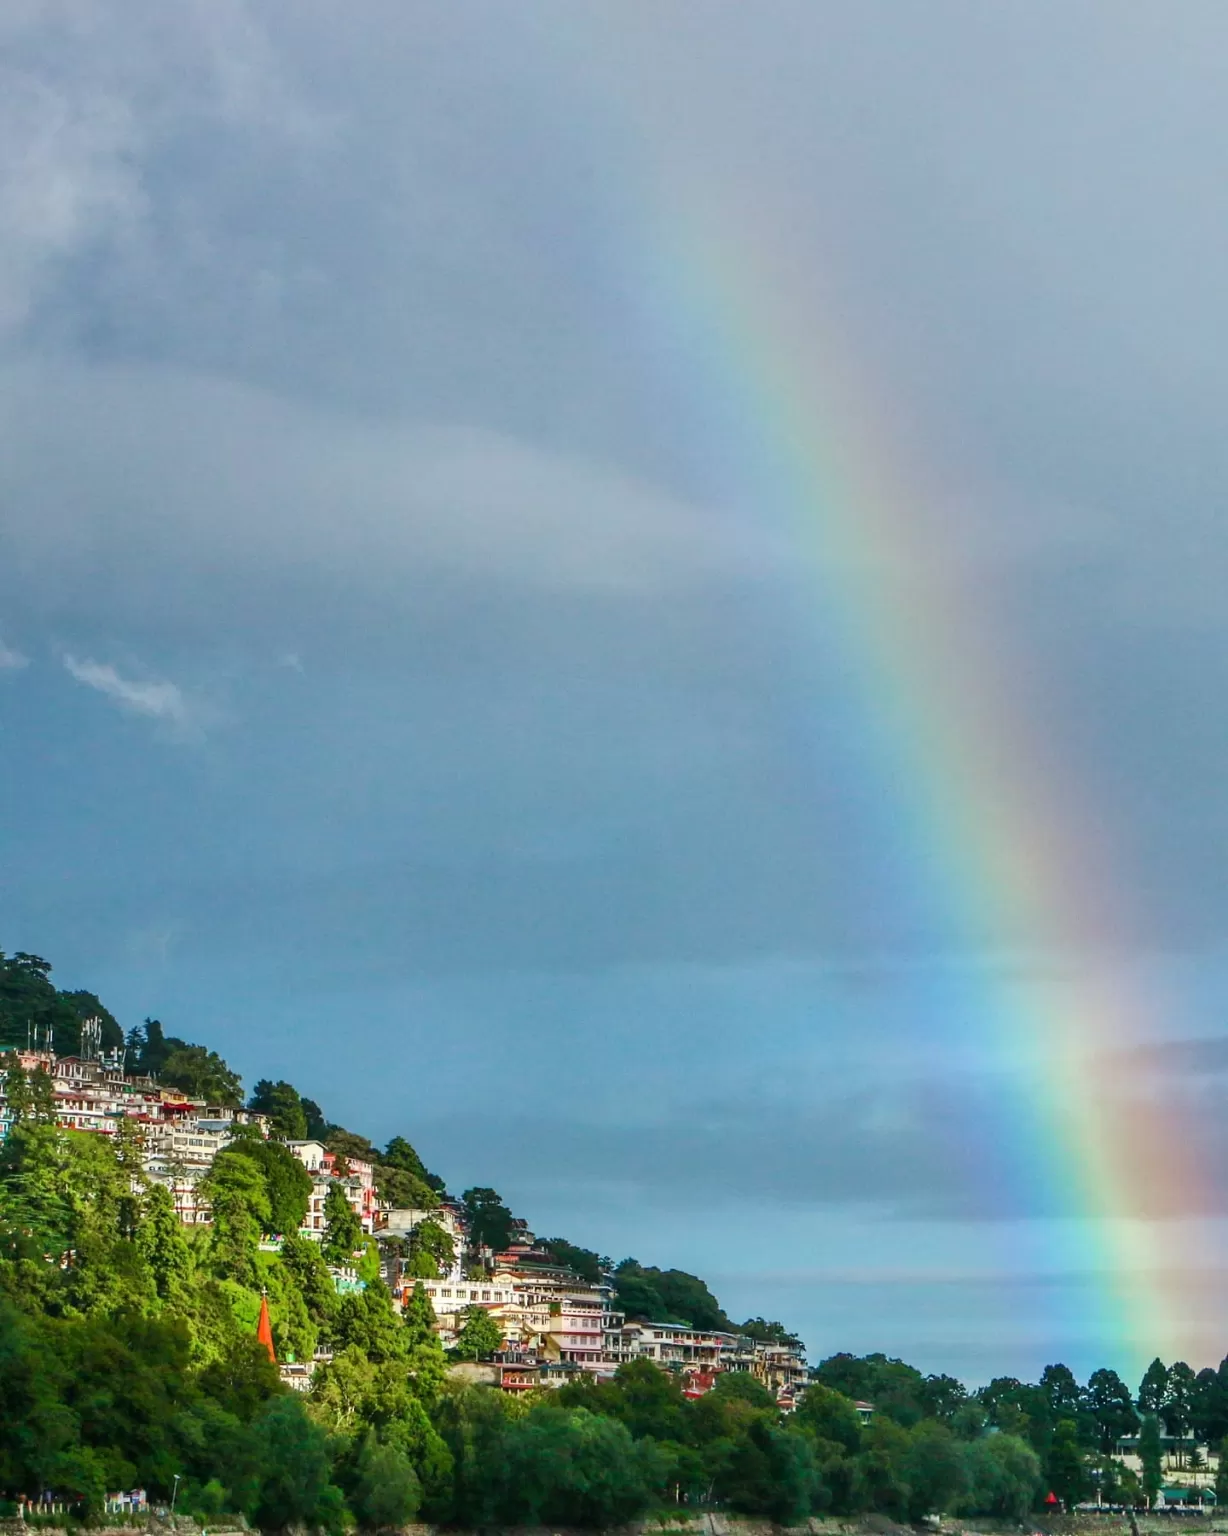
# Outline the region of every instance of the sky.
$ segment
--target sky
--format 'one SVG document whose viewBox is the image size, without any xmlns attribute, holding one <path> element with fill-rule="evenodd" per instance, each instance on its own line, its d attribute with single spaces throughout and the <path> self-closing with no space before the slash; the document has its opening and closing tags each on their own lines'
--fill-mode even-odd
<svg viewBox="0 0 1228 1536">
<path fill-rule="evenodd" d="M 1171 1345 L 1199 1368 L 1227 1352 L 1228 720 L 1228 438 L 1223 434 L 1228 16 L 1218 3 L 836 4 L 821 0 L 437 4 L 375 0 L 344 16 L 321 0 L 15 0 L 0 18 L 0 945 L 49 957 L 61 985 L 93 988 L 128 1027 L 148 1015 L 219 1050 L 247 1079 L 286 1076 L 338 1121 L 380 1139 L 405 1133 L 454 1189 L 489 1183 L 539 1232 L 706 1277 L 732 1315 L 780 1317 L 821 1357 L 876 1349 L 976 1382 L 1061 1361 L 1133 1371 Z M 1040 869 L 1023 919 L 983 849 L 1003 826 Z M 1086 1024 L 1085 1001 L 1109 979 L 1115 1003 Z"/>
</svg>

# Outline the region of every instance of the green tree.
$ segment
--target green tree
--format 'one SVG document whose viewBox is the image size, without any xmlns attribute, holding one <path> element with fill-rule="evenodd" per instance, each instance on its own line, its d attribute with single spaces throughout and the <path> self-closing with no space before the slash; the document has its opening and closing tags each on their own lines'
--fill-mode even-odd
<svg viewBox="0 0 1228 1536">
<path fill-rule="evenodd" d="M 159 1076 L 164 1084 L 175 1087 L 194 1097 L 204 1099 L 207 1103 L 236 1109 L 243 1106 L 242 1081 L 218 1054 L 202 1046 L 178 1042 L 164 1060 Z"/>
<path fill-rule="evenodd" d="M 570 1525 L 598 1530 L 629 1523 L 647 1511 L 660 1484 L 663 1463 L 652 1444 L 635 1442 L 623 1425 L 579 1409 L 567 1409 L 552 1403 L 535 1407 L 523 1418 L 507 1423 L 502 1432 L 499 1460 L 487 1463 L 494 1487 L 491 1503 L 502 1521 L 518 1524 Z"/>
<path fill-rule="evenodd" d="M 261 1233 L 271 1225 L 271 1210 L 267 1182 L 260 1166 L 237 1147 L 227 1147 L 216 1156 L 200 1187 L 211 1208 L 213 1220 L 210 1249 L 213 1263 L 218 1274 L 246 1286 L 254 1286 L 257 1281 L 257 1257 Z"/>
<path fill-rule="evenodd" d="M 29 1116 L 37 1123 L 46 1124 L 54 1124 L 57 1117 L 56 1099 L 53 1079 L 45 1066 L 40 1063 L 28 1075 Z"/>
<path fill-rule="evenodd" d="M 746 1337 L 767 1343 L 776 1343 L 804 1349 L 802 1340 L 778 1321 L 768 1321 L 761 1317 L 752 1317 L 739 1326 L 736 1331 Z"/>
<path fill-rule="evenodd" d="M 227 1151 L 248 1159 L 260 1169 L 265 1182 L 268 1212 L 262 1223 L 265 1233 L 280 1235 L 297 1232 L 304 1224 L 312 1190 L 312 1179 L 304 1166 L 287 1147 L 277 1141 L 267 1141 L 258 1136 L 241 1138 L 232 1142 Z"/>
<path fill-rule="evenodd" d="M 925 1377 L 921 1387 L 921 1399 L 926 1415 L 951 1424 L 970 1399 L 965 1385 L 957 1379 L 945 1374 L 930 1374 Z"/>
<path fill-rule="evenodd" d="M 374 1165 L 380 1162 L 380 1154 L 368 1138 L 338 1126 L 329 1126 L 325 1145 L 343 1162 L 353 1159 L 364 1161 Z"/>
<path fill-rule="evenodd" d="M 1153 1503 L 1162 1485 L 1162 1445 L 1158 1419 L 1154 1413 L 1149 1413 L 1143 1418 L 1139 1438 L 1138 1452 L 1141 1465 L 1143 1493 L 1149 1505 Z"/>
<path fill-rule="evenodd" d="M 778 1414 L 776 1398 L 773 1391 L 748 1372 L 742 1371 L 727 1371 L 718 1375 L 712 1390 L 719 1399 L 732 1399 L 740 1402 L 775 1419 Z"/>
<path fill-rule="evenodd" d="M 31 1101 L 28 1077 L 15 1051 L 9 1051 L 0 1058 L 4 1071 L 4 1084 L 5 1096 L 11 1120 L 17 1124 L 31 1115 Z"/>
<path fill-rule="evenodd" d="M 1137 1432 L 1139 1420 L 1128 1388 L 1116 1371 L 1100 1368 L 1089 1377 L 1087 1397 L 1088 1404 L 1096 1425 L 1098 1445 L 1103 1455 L 1111 1455 L 1120 1440 Z"/>
<path fill-rule="evenodd" d="M 999 1433 L 972 1442 L 965 1447 L 965 1491 L 961 1508 L 967 1513 L 1021 1521 L 1032 1506 L 1041 1488 L 1042 1465 L 1034 1450 L 1023 1440 L 1016 1436 Z"/>
<path fill-rule="evenodd" d="M 1218 1508 L 1228 1507 L 1228 1435 L 1219 1442 L 1218 1455 L 1218 1463 L 1215 1481 L 1215 1491 Z"/>
<path fill-rule="evenodd" d="M 1169 1435 L 1176 1439 L 1182 1439 L 1189 1430 L 1196 1393 L 1196 1380 L 1194 1372 L 1185 1361 L 1177 1361 L 1169 1368 L 1161 1414 Z"/>
<path fill-rule="evenodd" d="M 63 1265 L 74 1243 L 83 1192 L 70 1187 L 66 1174 L 65 1137 L 54 1128 L 24 1119 L 16 1124 L 0 1147 L 0 1253 L 11 1261 L 58 1261 Z"/>
<path fill-rule="evenodd" d="M 1039 1385 L 1047 1400 L 1049 1420 L 1056 1425 L 1060 1420 L 1067 1419 L 1076 1424 L 1082 1441 L 1085 1425 L 1089 1439 L 1094 1432 L 1088 1413 L 1085 1394 L 1070 1369 L 1065 1364 L 1050 1364 L 1043 1369 Z"/>
<path fill-rule="evenodd" d="M 908 1513 L 915 1522 L 929 1514 L 940 1514 L 957 1507 L 967 1487 L 966 1466 L 963 1448 L 947 1426 L 932 1420 L 919 1422 L 910 1432 L 902 1466 L 903 1479 L 908 1489 Z"/>
<path fill-rule="evenodd" d="M 733 1331 L 733 1325 L 706 1284 L 699 1278 L 686 1272 L 641 1266 L 635 1259 L 629 1258 L 617 1264 L 614 1274 L 617 1304 L 630 1318 L 648 1321 L 673 1321 L 708 1330 Z"/>
<path fill-rule="evenodd" d="M 457 1336 L 457 1355 L 463 1360 L 477 1361 L 491 1355 L 501 1347 L 503 1342 L 502 1330 L 487 1310 L 478 1305 L 471 1304 L 463 1312 L 464 1322 Z"/>
<path fill-rule="evenodd" d="M 1190 1417 L 1192 1431 L 1200 1442 L 1207 1445 L 1218 1444 L 1228 1433 L 1228 1360 L 1217 1370 L 1206 1368 L 1199 1371 L 1196 1378 Z"/>
<path fill-rule="evenodd" d="M 36 1044 L 48 1043 L 59 1054 L 77 1054 L 80 1049 L 81 1023 L 87 1018 L 98 1018 L 101 1025 L 101 1046 L 108 1051 L 123 1044 L 122 1029 L 94 994 L 83 991 L 59 991 L 50 979 L 51 965 L 40 957 L 22 952 L 7 957 L 0 951 L 0 1046 L 26 1047 L 32 1033 Z"/>
<path fill-rule="evenodd" d="M 412 1175 L 437 1194 L 442 1193 L 445 1187 L 443 1180 L 428 1170 L 413 1146 L 402 1136 L 396 1135 L 389 1141 L 379 1161 L 388 1166 L 400 1169 Z"/>
<path fill-rule="evenodd" d="M 365 1286 L 364 1290 L 349 1292 L 340 1298 L 333 1324 L 333 1336 L 337 1347 L 355 1349 L 377 1364 L 385 1361 L 405 1359 L 410 1341 L 402 1322 L 394 1311 L 387 1291 L 379 1282 Z"/>
<path fill-rule="evenodd" d="M 993 1426 L 1004 1432 L 1024 1438 L 1043 1459 L 1047 1456 L 1052 1432 L 1052 1428 L 1047 1395 L 1040 1387 L 1022 1383 L 1014 1378 L 995 1378 L 978 1394 Z"/>
<path fill-rule="evenodd" d="M 448 1274 L 455 1262 L 455 1251 L 453 1241 L 449 1233 L 437 1222 L 428 1218 L 418 1223 L 411 1233 L 409 1241 L 410 1274 L 419 1278 L 432 1279 Z"/>
<path fill-rule="evenodd" d="M 419 1281 L 404 1302 L 402 1317 L 406 1341 L 406 1356 L 417 1396 L 425 1403 L 435 1402 L 447 1375 L 447 1364 L 435 1325 L 435 1311 L 423 1285 Z"/>
<path fill-rule="evenodd" d="M 610 1265 L 594 1252 L 577 1246 L 562 1238 L 537 1239 L 537 1247 L 546 1253 L 559 1265 L 595 1285 L 601 1283 L 604 1269 Z"/>
<path fill-rule="evenodd" d="M 513 1216 L 511 1212 L 492 1188 L 476 1187 L 463 1191 L 462 1202 L 468 1222 L 470 1244 L 475 1247 L 486 1247 L 497 1253 L 506 1249 L 511 1241 Z"/>
<path fill-rule="evenodd" d="M 1068 1509 L 1072 1509 L 1085 1496 L 1088 1481 L 1083 1452 L 1079 1442 L 1078 1426 L 1073 1419 L 1062 1419 L 1055 1426 L 1048 1459 L 1048 1474 L 1050 1486 Z"/>
<path fill-rule="evenodd" d="M 151 1183 L 145 1193 L 142 1216 L 137 1233 L 137 1241 L 152 1275 L 158 1296 L 166 1301 L 182 1294 L 191 1274 L 191 1256 L 170 1192 L 163 1184 Z"/>
<path fill-rule="evenodd" d="M 283 1239 L 280 1255 L 280 1264 L 303 1300 L 308 1314 L 316 1325 L 326 1330 L 337 1309 L 339 1299 L 319 1244 L 296 1233 L 288 1233 Z"/>
<path fill-rule="evenodd" d="M 307 1115 L 300 1094 L 291 1084 L 283 1080 L 260 1079 L 256 1084 L 248 1104 L 249 1111 L 267 1116 L 271 1133 L 283 1140 L 303 1140 L 307 1138 L 308 1128 Z"/>
<path fill-rule="evenodd" d="M 265 1531 L 278 1531 L 300 1526 L 340 1533 L 344 1526 L 343 1499 L 340 1491 L 331 1481 L 331 1465 L 325 1433 L 309 1419 L 299 1398 L 293 1394 L 273 1399 L 255 1423 L 253 1431 L 257 1481 L 251 1513 L 257 1525 Z"/>
<path fill-rule="evenodd" d="M 351 1206 L 341 1183 L 334 1181 L 329 1184 L 324 1206 L 325 1230 L 323 1253 L 329 1263 L 340 1266 L 350 1265 L 357 1250 L 363 1245 L 363 1235 L 361 1221 Z"/>
<path fill-rule="evenodd" d="M 665 1374 L 648 1359 L 637 1359 L 619 1365 L 614 1376 L 614 1394 L 610 1400 L 611 1408 L 637 1439 L 647 1436 L 659 1441 L 683 1441 L 686 1437 L 685 1399 L 678 1379 Z"/>
<path fill-rule="evenodd" d="M 755 1415 L 748 1421 L 732 1445 L 716 1477 L 716 1494 L 738 1513 L 769 1519 L 779 1525 L 794 1525 L 810 1512 L 812 1495 L 818 1480 L 813 1451 L 806 1437 L 780 1428 L 764 1415 Z"/>
<path fill-rule="evenodd" d="M 1141 1416 L 1158 1416 L 1162 1412 L 1168 1388 L 1168 1370 L 1157 1356 L 1148 1368 L 1139 1386 L 1137 1402 L 1138 1411 Z"/>
<path fill-rule="evenodd" d="M 410 1458 L 403 1450 L 392 1444 L 382 1443 L 371 1430 L 364 1437 L 357 1460 L 356 1475 L 349 1502 L 361 1525 L 372 1530 L 400 1528 L 413 1519 L 421 1502 L 422 1490 Z"/>
<path fill-rule="evenodd" d="M 438 1195 L 431 1187 L 413 1174 L 403 1169 L 384 1164 L 377 1164 L 374 1169 L 374 1181 L 381 1200 L 396 1210 L 419 1209 L 435 1209 L 439 1203 Z"/>
<path fill-rule="evenodd" d="M 314 1100 L 304 1097 L 301 1102 L 306 1122 L 306 1138 L 325 1142 L 330 1128 L 322 1109 Z"/>
<path fill-rule="evenodd" d="M 852 1400 L 817 1381 L 809 1386 L 793 1414 L 797 1424 L 810 1430 L 820 1439 L 837 1444 L 849 1455 L 855 1454 L 860 1447 L 862 1434 L 861 1420 Z"/>
</svg>

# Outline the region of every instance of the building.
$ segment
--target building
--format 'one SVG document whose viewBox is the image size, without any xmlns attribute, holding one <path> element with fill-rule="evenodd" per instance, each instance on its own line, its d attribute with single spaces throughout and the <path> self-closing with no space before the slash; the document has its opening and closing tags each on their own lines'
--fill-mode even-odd
<svg viewBox="0 0 1228 1536">
<path fill-rule="evenodd" d="M 1160 1438 L 1161 1454 L 1161 1474 L 1167 1485 L 1181 1485 L 1196 1492 L 1214 1489 L 1220 1460 L 1217 1449 L 1200 1445 L 1193 1434 L 1178 1436 L 1162 1434 Z M 1114 1459 L 1142 1479 L 1143 1467 L 1139 1452 L 1139 1437 L 1122 1437 L 1115 1448 Z"/>
<path fill-rule="evenodd" d="M 750 1362 L 737 1358 L 743 1353 L 746 1342 L 741 1335 L 696 1329 L 676 1324 L 636 1322 L 625 1325 L 621 1331 L 619 1360 L 647 1358 L 666 1369 L 697 1369 L 715 1371 L 736 1368 L 735 1359 L 747 1369 Z"/>
<path fill-rule="evenodd" d="M 365 1233 L 369 1235 L 382 1228 L 384 1217 L 374 1182 L 374 1168 L 371 1163 L 357 1158 L 340 1158 L 318 1140 L 287 1141 L 286 1146 L 299 1160 L 314 1180 L 302 1231 L 305 1236 L 322 1241 L 327 1224 L 325 1206 L 329 1190 L 333 1184 L 340 1184 Z"/>
<path fill-rule="evenodd" d="M 149 1122 L 144 1127 L 144 1166 L 148 1177 L 169 1189 L 181 1222 L 192 1225 L 211 1221 L 211 1212 L 199 1188 L 217 1155 L 231 1140 L 234 1120 L 213 1120 L 177 1113 L 171 1118 Z"/>
</svg>

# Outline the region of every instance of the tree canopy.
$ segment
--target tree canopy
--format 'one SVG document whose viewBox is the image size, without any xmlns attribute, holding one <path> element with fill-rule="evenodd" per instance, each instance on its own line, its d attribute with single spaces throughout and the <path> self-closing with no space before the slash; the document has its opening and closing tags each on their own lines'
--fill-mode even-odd
<svg viewBox="0 0 1228 1536">
<path fill-rule="evenodd" d="M 51 964 L 38 956 L 20 951 L 8 957 L 0 950 L 0 1047 L 25 1047 L 31 1041 L 48 1044 L 59 1054 L 78 1054 L 81 1044 L 81 1025 L 86 1019 L 97 1018 L 100 1022 L 100 1044 L 106 1051 L 124 1046 L 123 1031 L 113 1016 L 93 993 L 82 990 L 59 990 L 51 980 Z"/>
</svg>

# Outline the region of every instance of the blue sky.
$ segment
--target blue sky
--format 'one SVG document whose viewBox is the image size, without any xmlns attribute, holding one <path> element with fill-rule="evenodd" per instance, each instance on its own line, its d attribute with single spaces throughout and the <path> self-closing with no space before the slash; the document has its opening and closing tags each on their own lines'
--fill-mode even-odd
<svg viewBox="0 0 1228 1536">
<path fill-rule="evenodd" d="M 708 1276 L 732 1313 L 781 1315 L 822 1354 L 878 1348 L 969 1377 L 1131 1362 L 1151 1341 L 1106 1336 L 1098 1320 L 1107 1288 L 1058 1193 L 1036 1189 L 1004 1117 L 1018 1061 L 985 1009 L 1016 974 L 1107 962 L 1152 1004 L 1121 1050 L 1159 1046 L 1131 1089 L 1163 1094 L 1208 1179 L 1147 1218 L 1164 1263 L 1221 1250 L 1228 773 L 1224 385 L 1224 11 L 1213 4 L 984 7 L 797 4 L 369 5 L 344 23 L 320 0 L 8 6 L 0 38 L 0 945 L 51 957 L 62 984 L 94 987 L 127 1025 L 149 1014 L 220 1049 L 248 1078 L 286 1074 L 338 1119 L 381 1138 L 405 1132 L 454 1187 L 491 1182 L 541 1231 Z M 736 209 L 759 177 L 774 187 L 764 241 L 841 296 L 841 330 L 927 466 L 927 509 L 1035 684 L 1038 750 L 1107 846 L 1138 918 L 1095 955 L 969 945 L 923 899 L 934 876 L 892 841 L 889 778 L 864 772 L 875 699 L 854 696 L 793 548 L 737 481 L 686 326 L 655 328 L 648 184 L 662 166 Z M 1200 1284 L 1196 1366 L 1223 1355 L 1218 1259 Z M 1116 1092 L 1113 1062 L 1090 1062 L 1089 1091 Z"/>
</svg>

